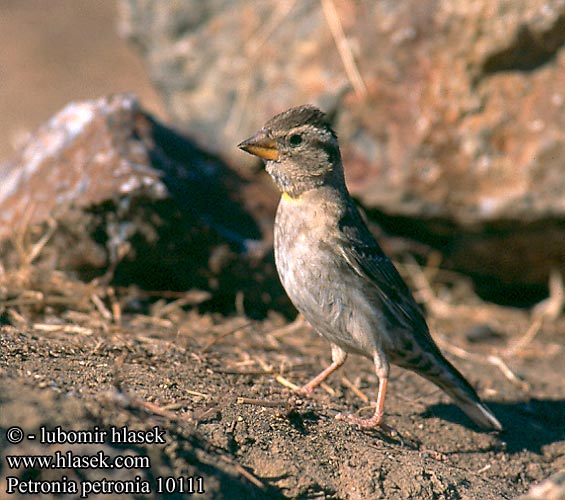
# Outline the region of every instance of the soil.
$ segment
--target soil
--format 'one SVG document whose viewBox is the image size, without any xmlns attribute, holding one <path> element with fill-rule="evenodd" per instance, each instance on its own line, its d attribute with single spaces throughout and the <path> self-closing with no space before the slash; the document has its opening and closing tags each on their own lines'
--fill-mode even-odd
<svg viewBox="0 0 565 500">
<path fill-rule="evenodd" d="M 132 480 L 137 476 L 149 482 L 153 497 L 184 498 L 186 494 L 157 495 L 160 478 L 203 478 L 204 498 L 289 498 L 486 499 L 514 498 L 534 483 L 565 467 L 564 417 L 565 411 L 564 370 L 561 347 L 565 323 L 562 319 L 543 327 L 527 347 L 505 361 L 520 380 L 512 382 L 495 366 L 486 362 L 487 355 L 516 340 L 504 335 L 473 344 L 473 324 L 459 319 L 432 322 L 444 340 L 481 356 L 477 361 L 451 358 L 476 386 L 506 429 L 498 435 L 479 431 L 437 388 L 410 372 L 394 369 L 386 403 L 386 421 L 397 432 L 363 431 L 335 418 L 338 413 L 356 411 L 368 406 L 360 397 L 374 397 L 376 379 L 367 360 L 354 357 L 310 399 L 298 398 L 284 383 L 302 384 L 329 362 L 329 346 L 306 325 L 285 328 L 285 320 L 275 314 L 260 322 L 242 316 L 224 317 L 174 307 L 168 315 L 125 315 L 117 325 L 98 313 L 47 314 L 27 327 L 3 326 L 1 332 L 0 367 L 0 422 L 2 455 L 53 455 L 56 450 L 72 450 L 76 455 L 125 454 L 150 457 L 150 468 L 124 469 L 64 469 L 64 476 L 78 484 L 103 478 L 109 481 Z M 79 430 L 121 428 L 151 430 L 156 426 L 165 431 L 165 444 L 116 443 L 107 438 L 103 444 L 44 444 L 24 439 L 21 444 L 9 445 L 4 438 L 6 430 L 14 425 L 38 436 L 40 427 Z M 8 476 L 42 481 L 61 479 L 61 471 L 38 468 L 11 470 L 3 459 L 0 469 L 4 492 Z M 517 335 L 528 323 L 524 312 L 507 310 Z M 136 494 L 114 495 L 118 498 L 147 498 Z"/>
</svg>

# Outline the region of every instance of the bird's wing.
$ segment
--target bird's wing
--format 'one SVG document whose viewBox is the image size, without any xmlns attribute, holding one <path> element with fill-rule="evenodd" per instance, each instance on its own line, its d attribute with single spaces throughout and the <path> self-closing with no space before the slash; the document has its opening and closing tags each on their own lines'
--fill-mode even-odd
<svg viewBox="0 0 565 500">
<path fill-rule="evenodd" d="M 422 310 L 415 301 L 408 287 L 392 262 L 384 253 L 362 219 L 356 208 L 352 209 L 348 210 L 340 222 L 340 233 L 343 238 L 340 250 L 348 263 L 360 276 L 366 279 L 379 299 L 380 306 L 394 327 L 409 330 L 420 343 L 425 343 L 428 349 L 430 344 L 435 345 L 430 335 Z"/>
</svg>

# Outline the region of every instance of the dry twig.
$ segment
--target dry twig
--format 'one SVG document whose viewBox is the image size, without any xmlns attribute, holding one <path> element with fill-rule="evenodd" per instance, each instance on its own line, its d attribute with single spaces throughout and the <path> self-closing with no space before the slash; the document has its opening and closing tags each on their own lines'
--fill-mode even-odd
<svg viewBox="0 0 565 500">
<path fill-rule="evenodd" d="M 247 102 L 254 89 L 253 84 L 254 81 L 251 69 L 259 62 L 262 48 L 276 30 L 282 25 L 284 20 L 291 11 L 297 0 L 283 0 L 276 3 L 276 7 L 270 17 L 262 23 L 257 31 L 244 46 L 243 51 L 249 71 L 250 76 L 242 81 L 236 90 L 236 97 L 225 127 L 225 131 L 228 136 L 233 136 L 240 126 L 242 116 L 244 116 Z"/>
<path fill-rule="evenodd" d="M 221 340 L 253 324 L 252 320 L 236 327 L 220 334 L 212 339 L 202 348 L 200 352 L 204 353 L 210 349 L 214 345 Z"/>
<path fill-rule="evenodd" d="M 334 397 L 335 397 L 336 393 L 334 389 L 326 383 L 322 382 L 319 387 L 322 389 L 331 396 Z"/>
<path fill-rule="evenodd" d="M 563 310 L 565 302 L 565 293 L 562 275 L 557 270 L 552 270 L 549 281 L 549 298 L 536 305 L 532 312 L 532 320 L 530 325 L 522 337 L 512 345 L 507 348 L 504 353 L 505 356 L 512 356 L 522 350 L 529 345 L 541 329 L 545 320 L 556 320 Z"/>
<path fill-rule="evenodd" d="M 105 320 L 110 321 L 113 319 L 112 314 L 105 305 L 100 297 L 97 293 L 93 292 L 90 297 L 92 302 Z"/>
<path fill-rule="evenodd" d="M 240 474 L 256 486 L 261 489 L 265 489 L 265 485 L 255 476 L 244 468 L 244 467 L 234 461 L 229 457 L 225 455 L 219 455 L 219 458 L 226 462 L 235 468 L 238 473 Z"/>
<path fill-rule="evenodd" d="M 275 377 L 276 381 L 283 386 L 288 388 L 294 391 L 299 391 L 300 387 L 294 384 L 287 379 L 281 375 L 279 375 Z"/>
<path fill-rule="evenodd" d="M 475 363 L 482 364 L 490 364 L 498 368 L 508 380 L 519 387 L 523 390 L 528 390 L 528 384 L 517 377 L 499 355 L 492 355 L 485 356 L 469 352 L 460 347 L 455 346 L 447 342 L 436 335 L 436 339 L 441 348 L 449 352 L 462 359 L 471 360 Z M 440 317 L 450 316 L 460 314 L 460 310 L 461 306 L 454 306 L 438 299 L 437 299 L 427 278 L 424 273 L 415 261 L 412 259 L 411 266 L 413 269 L 413 278 L 421 296 L 432 313 Z M 474 310 L 484 314 L 490 315 L 490 311 L 485 306 L 473 308 Z M 541 324 L 534 323 L 529 336 L 535 335 Z M 470 308 L 465 308 L 468 313 Z"/>
<path fill-rule="evenodd" d="M 341 21 L 333 0 L 320 0 L 324 14 L 344 67 L 347 76 L 359 98 L 365 97 L 367 93 L 367 88 L 355 61 L 351 47 L 345 35 Z"/>
<path fill-rule="evenodd" d="M 171 313 L 171 312 L 184 306 L 195 306 L 211 298 L 211 294 L 209 292 L 200 290 L 189 290 L 189 291 L 182 293 L 179 298 L 160 307 L 155 309 L 153 312 L 153 316 L 161 318 Z"/>
<path fill-rule="evenodd" d="M 244 397 L 238 397 L 236 401 L 238 405 L 239 404 L 244 404 L 255 405 L 265 407 L 285 407 L 289 406 L 289 400 L 267 400 L 259 399 Z"/>
<path fill-rule="evenodd" d="M 351 391 L 365 403 L 369 403 L 369 398 L 348 379 L 344 376 L 342 376 L 341 379 L 342 383 L 348 387 Z"/>
<path fill-rule="evenodd" d="M 292 322 L 283 326 L 266 332 L 266 335 L 269 335 L 278 340 L 282 337 L 295 332 L 303 328 L 309 326 L 302 314 L 298 314 L 295 320 Z"/>
<path fill-rule="evenodd" d="M 82 327 L 77 325 L 64 325 L 50 324 L 36 323 L 31 327 L 35 330 L 46 332 L 59 332 L 77 334 L 82 334 L 89 335 L 93 334 L 93 330 L 89 328 Z"/>
<path fill-rule="evenodd" d="M 491 355 L 485 356 L 481 354 L 472 353 L 450 343 L 436 336 L 438 343 L 442 349 L 462 359 L 470 360 L 478 364 L 490 364 L 498 368 L 508 380 L 521 389 L 525 391 L 529 389 L 529 385 L 514 374 L 504 361 L 498 355 Z"/>
</svg>

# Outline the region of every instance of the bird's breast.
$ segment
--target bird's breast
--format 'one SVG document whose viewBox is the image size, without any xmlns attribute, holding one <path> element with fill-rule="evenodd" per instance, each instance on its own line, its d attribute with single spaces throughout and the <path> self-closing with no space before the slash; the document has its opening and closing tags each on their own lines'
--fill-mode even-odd
<svg viewBox="0 0 565 500">
<path fill-rule="evenodd" d="M 299 308 L 300 297 L 295 296 L 300 293 L 309 293 L 310 289 L 328 278 L 327 261 L 331 257 L 326 250 L 331 229 L 331 222 L 324 212 L 322 204 L 313 203 L 300 198 L 292 199 L 283 196 L 278 207 L 275 223 L 274 240 L 275 258 L 278 272 L 284 287 L 293 302 Z"/>
<path fill-rule="evenodd" d="M 321 335 L 350 352 L 365 354 L 372 351 L 373 339 L 367 337 L 367 332 L 375 329 L 368 324 L 377 319 L 367 298 L 361 289 L 359 280 L 338 252 L 337 223 L 322 203 L 317 205 L 297 200 L 287 200 L 283 198 L 277 210 L 274 245 L 276 266 L 282 285 L 295 306 Z"/>
</svg>

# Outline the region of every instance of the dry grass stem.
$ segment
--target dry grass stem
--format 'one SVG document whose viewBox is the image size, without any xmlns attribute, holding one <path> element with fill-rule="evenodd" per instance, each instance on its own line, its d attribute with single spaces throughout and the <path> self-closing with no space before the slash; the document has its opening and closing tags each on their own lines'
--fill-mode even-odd
<svg viewBox="0 0 565 500">
<path fill-rule="evenodd" d="M 276 381 L 283 386 L 288 388 L 294 391 L 299 391 L 300 387 L 291 382 L 287 379 L 281 375 L 277 375 L 275 378 Z"/>
<path fill-rule="evenodd" d="M 248 321 L 243 324 L 236 327 L 232 329 L 226 331 L 213 338 L 208 342 L 205 345 L 199 352 L 204 353 L 210 349 L 214 345 L 223 339 L 240 331 L 247 327 L 252 325 L 253 323 L 252 321 Z"/>
<path fill-rule="evenodd" d="M 17 252 L 21 267 L 27 267 L 31 265 L 40 254 L 44 247 L 55 232 L 57 224 L 53 217 L 49 217 L 45 220 L 48 226 L 45 232 L 35 244 L 29 244 L 28 239 L 32 229 L 31 220 L 36 207 L 34 204 L 30 204 L 25 212 L 20 225 L 15 231 L 12 239 L 12 243 Z"/>
<path fill-rule="evenodd" d="M 258 357 L 255 359 L 257 363 L 265 372 L 272 373 L 274 370 L 274 366 L 266 362 L 262 359 Z"/>
<path fill-rule="evenodd" d="M 174 323 L 171 321 L 166 319 L 158 318 L 152 316 L 140 314 L 136 314 L 132 320 L 131 325 L 139 327 L 144 327 L 148 325 L 152 325 L 156 327 L 169 329 L 174 327 Z"/>
<path fill-rule="evenodd" d="M 559 271 L 553 269 L 550 273 L 548 286 L 549 290 L 549 296 L 547 300 L 542 301 L 536 305 L 533 311 L 533 316 L 543 316 L 547 319 L 551 320 L 555 320 L 560 316 L 564 309 L 565 305 L 565 288 L 563 280 L 563 277 Z"/>
<path fill-rule="evenodd" d="M 219 369 L 214 371 L 217 373 L 227 374 L 240 375 L 251 375 L 249 376 L 258 375 L 272 375 L 272 370 L 266 371 L 261 369 L 253 370 L 245 370 L 231 369 Z"/>
<path fill-rule="evenodd" d="M 511 345 L 504 351 L 504 355 L 510 357 L 516 355 L 520 351 L 524 349 L 535 337 L 541 329 L 544 321 L 543 315 L 535 317 L 527 330 L 524 335 Z"/>
<path fill-rule="evenodd" d="M 476 474 L 480 474 L 488 470 L 493 466 L 490 464 L 486 464 L 486 465 L 474 473 Z"/>
<path fill-rule="evenodd" d="M 479 323 L 491 323 L 494 318 L 504 310 L 500 307 L 483 303 L 475 305 L 452 304 L 437 297 L 426 274 L 418 264 L 412 257 L 407 257 L 408 263 L 402 266 L 410 270 L 409 275 L 416 289 L 415 294 L 419 300 L 425 303 L 427 310 L 435 317 L 441 319 L 447 319 L 455 317 L 464 317 Z"/>
<path fill-rule="evenodd" d="M 150 413 L 161 416 L 174 421 L 179 420 L 180 416 L 154 403 L 148 401 L 142 400 L 136 397 L 137 398 L 131 398 L 130 405 L 144 410 Z"/>
<path fill-rule="evenodd" d="M 504 356 L 513 356 L 521 351 L 532 342 L 541 329 L 545 320 L 555 321 L 562 313 L 565 302 L 565 295 L 562 275 L 558 272 L 554 270 L 550 273 L 549 286 L 549 298 L 537 304 L 532 313 L 532 319 L 530 325 L 523 336 L 505 350 Z"/>
<path fill-rule="evenodd" d="M 369 403 L 369 398 L 348 379 L 344 376 L 342 376 L 341 379 L 342 383 L 346 386 L 360 399 L 365 403 Z"/>
<path fill-rule="evenodd" d="M 298 314 L 294 321 L 282 327 L 270 330 L 265 334 L 269 335 L 278 340 L 282 337 L 300 330 L 303 328 L 308 326 L 308 324 L 302 315 L 303 314 Z"/>
<path fill-rule="evenodd" d="M 193 306 L 198 305 L 211 298 L 211 294 L 209 292 L 200 290 L 190 290 L 184 293 L 177 299 L 171 302 L 165 304 L 160 307 L 156 307 L 153 313 L 154 316 L 159 317 L 163 317 L 185 306 Z"/>
<path fill-rule="evenodd" d="M 120 325 L 122 318 L 122 309 L 120 304 L 116 296 L 114 287 L 106 287 L 106 295 L 109 301 L 110 301 L 112 321 L 116 324 Z"/>
<path fill-rule="evenodd" d="M 265 489 L 265 486 L 258 478 L 248 471 L 242 466 L 234 461 L 226 455 L 219 455 L 220 459 L 234 467 L 238 473 L 260 489 Z"/>
<path fill-rule="evenodd" d="M 105 305 L 102 300 L 96 293 L 92 293 L 90 297 L 90 298 L 92 302 L 105 320 L 110 321 L 112 321 L 113 317 L 112 314 Z"/>
<path fill-rule="evenodd" d="M 332 387 L 327 384 L 323 382 L 318 386 L 331 396 L 334 397 L 336 396 L 336 392 Z"/>
<path fill-rule="evenodd" d="M 44 247 L 50 239 L 55 232 L 57 227 L 57 223 L 52 217 L 48 217 L 46 221 L 48 225 L 48 227 L 46 231 L 43 235 L 38 242 L 31 246 L 31 248 L 27 256 L 26 264 L 31 264 L 40 254 Z"/>
<path fill-rule="evenodd" d="M 528 384 L 515 375 L 504 361 L 501 356 L 508 357 L 515 355 L 529 345 L 540 331 L 546 319 L 555 320 L 561 314 L 565 301 L 565 296 L 562 276 L 556 272 L 552 272 L 550 279 L 550 297 L 536 306 L 531 313 L 532 318 L 529 327 L 521 338 L 503 351 L 500 355 L 488 355 L 485 359 L 484 355 L 474 354 L 439 339 L 440 346 L 445 350 L 463 359 L 467 359 L 480 364 L 490 364 L 497 367 L 509 381 L 524 390 L 528 389 Z M 437 298 L 427 277 L 415 260 L 409 258 L 410 262 L 411 276 L 416 287 L 418 296 L 424 301 L 428 309 L 433 316 L 440 318 L 458 317 L 465 316 L 476 322 L 492 323 L 495 318 L 505 313 L 504 309 L 498 306 L 482 304 L 470 306 L 464 305 L 453 305 Z"/>
<path fill-rule="evenodd" d="M 190 406 L 191 402 L 187 401 L 182 401 L 178 402 L 172 403 L 162 406 L 163 410 L 168 411 L 176 411 L 187 407 Z"/>
<path fill-rule="evenodd" d="M 291 11 L 297 0 L 284 0 L 276 3 L 276 7 L 270 17 L 265 21 L 260 23 L 260 27 L 243 47 L 243 51 L 249 71 L 248 70 L 249 77 L 242 79 L 236 90 L 236 97 L 229 116 L 226 122 L 225 131 L 226 135 L 233 136 L 240 128 L 242 118 L 245 114 L 246 107 L 249 97 L 254 90 L 252 68 L 259 62 L 262 48 L 276 30 L 282 26 L 284 20 Z"/>
<path fill-rule="evenodd" d="M 259 399 L 244 397 L 238 397 L 236 401 L 238 405 L 239 404 L 244 404 L 255 405 L 265 407 L 286 407 L 290 404 L 288 400 L 269 400 Z"/>
<path fill-rule="evenodd" d="M 184 392 L 191 395 L 205 398 L 209 398 L 210 396 L 207 394 L 196 391 L 190 390 L 185 390 L 182 392 Z"/>
<path fill-rule="evenodd" d="M 506 364 L 499 356 L 490 355 L 486 358 L 489 363 L 498 368 L 504 375 L 507 379 L 520 388 L 525 391 L 529 390 L 529 384 L 522 380 L 517 377 Z"/>
<path fill-rule="evenodd" d="M 485 357 L 483 354 L 478 354 L 467 351 L 444 340 L 436 336 L 439 346 L 444 350 L 462 359 L 473 361 L 474 363 L 481 364 L 489 364 L 498 368 L 509 381 L 524 391 L 529 389 L 528 384 L 515 375 L 512 371 L 500 357 L 496 355 L 489 355 Z"/>
<path fill-rule="evenodd" d="M 14 309 L 7 309 L 7 315 L 10 321 L 13 325 L 18 327 L 22 329 L 27 327 L 28 326 L 28 322 L 25 317 L 18 312 Z"/>
<path fill-rule="evenodd" d="M 45 332 L 59 332 L 77 334 L 81 334 L 90 335 L 94 333 L 92 329 L 83 327 L 76 325 L 62 325 L 50 324 L 36 323 L 31 326 L 35 330 Z"/>
<path fill-rule="evenodd" d="M 359 98 L 364 98 L 367 94 L 367 88 L 356 63 L 353 54 L 350 44 L 344 32 L 343 27 L 333 0 L 320 0 L 325 17 L 338 51 L 348 78 L 355 92 Z"/>
</svg>

